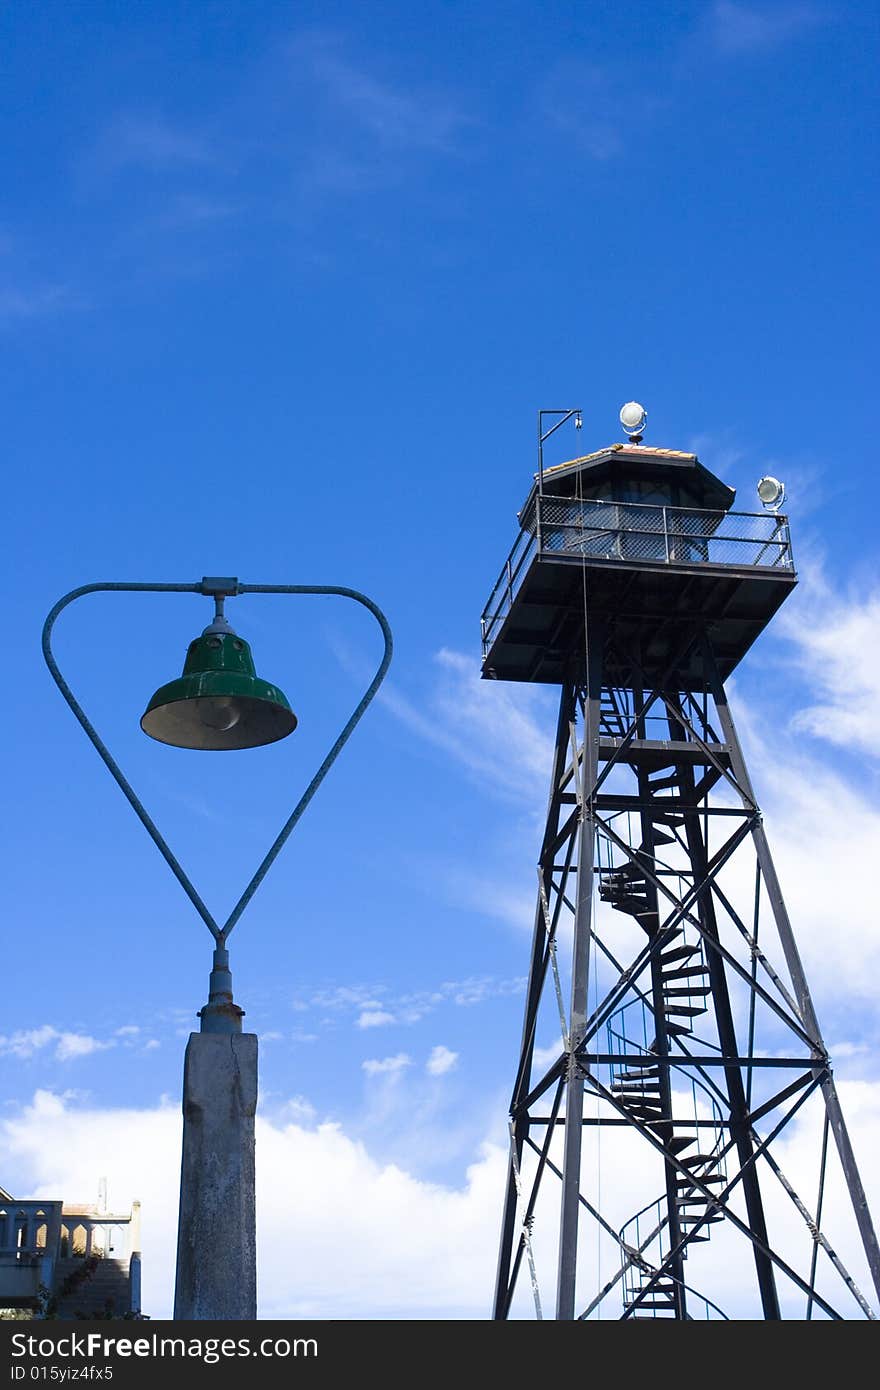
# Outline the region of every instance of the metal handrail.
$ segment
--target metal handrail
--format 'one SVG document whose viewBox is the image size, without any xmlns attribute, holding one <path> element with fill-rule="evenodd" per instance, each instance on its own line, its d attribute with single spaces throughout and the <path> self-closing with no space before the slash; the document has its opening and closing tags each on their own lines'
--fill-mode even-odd
<svg viewBox="0 0 880 1390">
<path fill-rule="evenodd" d="M 532 561 L 547 558 L 556 560 L 567 554 L 571 559 L 580 556 L 594 564 L 619 563 L 698 567 L 725 568 L 729 562 L 709 559 L 709 548 L 731 543 L 739 547 L 750 545 L 759 548 L 756 560 L 738 556 L 734 568 L 794 570 L 787 516 L 775 513 L 738 512 L 599 498 L 562 498 L 553 496 L 535 497 L 519 517 L 521 528 L 483 610 L 481 621 L 484 657 L 488 651 L 496 625 L 506 617 Z M 645 556 L 634 554 L 612 556 L 586 553 L 577 542 L 578 532 L 596 542 L 604 536 L 618 540 L 644 537 L 657 544 L 658 553 Z M 696 531 L 675 523 L 688 518 L 706 518 L 706 530 Z M 691 553 L 684 557 L 676 553 L 683 544 L 706 547 L 706 556 Z M 749 535 L 730 534 L 726 523 L 749 523 Z M 553 535 L 574 537 L 571 547 L 553 545 Z M 613 508 L 604 525 L 603 508 Z"/>
</svg>

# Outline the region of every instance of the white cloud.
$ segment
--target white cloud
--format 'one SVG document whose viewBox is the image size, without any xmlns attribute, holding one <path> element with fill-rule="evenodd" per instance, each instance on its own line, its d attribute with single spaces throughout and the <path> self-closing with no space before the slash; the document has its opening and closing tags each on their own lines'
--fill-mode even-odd
<svg viewBox="0 0 880 1390">
<path fill-rule="evenodd" d="M 865 890 L 865 867 L 875 858 L 880 839 L 880 817 L 875 798 L 831 760 L 824 760 L 822 743 L 807 744 L 799 731 L 807 721 L 819 732 L 820 722 L 814 707 L 793 715 L 790 732 L 772 730 L 770 717 L 753 703 L 749 705 L 733 690 L 731 706 L 745 750 L 789 914 L 813 990 L 826 1003 L 848 1010 L 855 1000 L 876 1006 L 876 980 L 880 971 L 880 943 L 876 905 Z M 864 622 L 865 606 L 836 597 L 813 575 L 814 597 L 806 617 L 780 618 L 780 628 L 793 644 L 804 688 L 815 689 L 824 680 L 820 670 L 827 656 L 826 688 L 834 692 L 826 709 L 837 699 L 844 707 L 843 672 L 845 657 L 837 668 L 828 632 L 839 631 L 855 662 L 863 636 L 867 648 L 861 675 L 852 670 L 854 737 L 866 739 L 870 692 L 880 696 L 880 668 Z M 823 739 L 837 744 L 837 711 L 821 728 Z M 833 941 L 833 969 L 829 969 L 829 943 Z M 870 612 L 875 599 L 865 601 Z"/>
<path fill-rule="evenodd" d="M 332 1010 L 348 1011 L 377 1009 L 382 1006 L 376 996 L 379 991 L 373 986 L 354 985 L 333 987 L 320 990 L 314 993 L 308 1002 L 300 1000 L 294 1002 L 293 1007 L 298 1010 L 307 1009 L 310 1005 Z"/>
<path fill-rule="evenodd" d="M 395 1024 L 406 1026 L 414 1025 L 445 1003 L 468 1007 L 477 1005 L 488 999 L 521 993 L 524 982 L 523 977 L 503 978 L 488 976 L 476 976 L 458 980 L 443 981 L 435 987 L 408 992 L 380 1002 L 379 996 L 389 992 L 386 985 L 327 988 L 314 993 L 309 1001 L 301 1000 L 294 1006 L 299 1012 L 306 1012 L 311 1008 L 331 1010 L 330 1018 L 320 1022 L 335 1022 L 332 1015 L 336 1013 L 355 1014 L 354 1025 L 363 1030 Z M 316 1036 L 312 1033 L 293 1034 L 297 1041 L 314 1041 Z"/>
<path fill-rule="evenodd" d="M 457 1185 L 432 1184 L 393 1164 L 382 1163 L 336 1124 L 315 1125 L 313 1108 L 299 1096 L 257 1122 L 258 1286 L 261 1318 L 484 1319 L 489 1315 L 507 1154 L 501 1143 L 481 1145 Z M 16 1195 L 86 1201 L 100 1176 L 107 1176 L 115 1208 L 124 1211 L 134 1198 L 142 1200 L 144 1308 L 153 1318 L 170 1317 L 174 1278 L 181 1121 L 176 1103 L 145 1110 L 100 1109 L 39 1091 L 29 1105 L 0 1122 L 0 1173 Z M 659 1194 L 663 1179 L 654 1155 L 646 1170 L 643 1150 L 632 1132 L 586 1130 L 584 1179 L 588 1193 L 615 1224 L 633 1215 L 642 1185 Z M 724 1226 L 715 1226 L 709 1243 L 692 1252 L 688 1280 L 717 1300 L 729 1315 L 744 1317 L 754 1302 L 754 1269 L 746 1240 Z M 776 1142 L 775 1157 L 808 1205 L 815 1199 L 815 1167 L 821 1146 L 821 1113 L 801 1114 Z M 841 1096 L 857 1155 L 870 1155 L 880 1147 L 880 1085 L 843 1084 Z M 832 1178 L 823 1222 L 833 1245 L 867 1295 L 863 1257 L 840 1183 Z M 776 1244 L 797 1249 L 799 1268 L 808 1264 L 809 1236 L 789 1199 L 762 1166 L 768 1222 Z M 559 1185 L 547 1180 L 533 1237 L 546 1312 L 552 1305 Z M 846 1316 L 861 1316 L 821 1254 L 820 1281 Z M 596 1276 L 595 1226 L 584 1216 L 582 1274 L 590 1288 Z M 878 1208 L 877 1173 L 863 1166 L 869 1201 Z M 803 1317 L 803 1296 L 793 1301 L 782 1276 L 779 1282 L 792 1316 Z M 605 1250 L 600 1274 L 606 1278 L 620 1266 L 617 1251 Z M 526 1274 L 517 1316 L 532 1317 Z M 616 1291 L 606 1305 L 608 1317 L 620 1315 Z"/>
<path fill-rule="evenodd" d="M 406 1053 L 400 1053 L 383 1059 L 367 1059 L 362 1062 L 362 1067 L 367 1075 L 397 1075 L 412 1064 L 412 1060 Z"/>
<path fill-rule="evenodd" d="M 779 632 L 791 642 L 805 689 L 821 697 L 817 702 L 797 711 L 791 721 L 792 729 L 841 747 L 849 747 L 872 758 L 878 758 L 877 725 L 877 706 L 880 694 L 880 590 L 857 596 L 839 596 L 831 590 L 820 569 L 812 567 L 800 575 L 809 600 L 780 614 Z"/>
<path fill-rule="evenodd" d="M 95 1052 L 107 1049 L 115 1046 L 112 1041 L 103 1042 L 86 1035 L 63 1032 L 59 1035 L 55 1055 L 58 1060 L 65 1061 L 90 1055 Z"/>
<path fill-rule="evenodd" d="M 803 738 L 775 736 L 772 745 L 761 733 L 765 711 L 747 705 L 735 689 L 730 703 L 746 752 L 795 932 L 817 995 L 844 1006 L 854 998 L 874 1004 L 880 965 L 880 936 L 875 905 L 865 891 L 864 872 L 880 843 L 880 814 L 873 799 L 822 757 L 818 741 L 813 757 L 806 752 Z M 429 740 L 452 751 L 467 771 L 480 771 L 482 790 L 499 791 L 532 810 L 542 804 L 550 762 L 550 705 L 531 688 L 480 681 L 477 663 L 463 654 L 445 651 L 439 654 L 445 680 L 433 695 L 427 718 L 404 702 L 395 711 Z M 790 618 L 784 609 L 778 620 L 780 634 L 789 639 L 805 687 L 827 694 L 823 705 L 795 713 L 793 734 L 807 724 L 826 741 L 842 742 L 844 729 L 862 750 L 876 755 L 876 704 L 880 694 L 880 595 L 852 600 L 833 592 L 818 570 L 801 568 L 801 580 L 811 599 Z M 485 983 L 477 980 L 443 987 L 443 995 L 462 1005 L 481 1001 Z M 826 969 L 829 931 L 835 936 L 835 969 Z M 519 903 L 518 917 L 525 921 L 525 903 Z"/>
<path fill-rule="evenodd" d="M 54 1057 L 60 1061 L 68 1061 L 116 1046 L 113 1040 L 101 1041 L 87 1035 L 58 1030 L 50 1025 L 43 1025 L 37 1028 L 17 1031 L 9 1036 L 0 1035 L 0 1055 L 6 1054 L 26 1059 L 54 1044 Z"/>
<path fill-rule="evenodd" d="M 539 1077 L 558 1059 L 562 1050 L 561 1035 L 559 1040 L 542 1047 L 535 1047 L 533 1054 L 533 1075 Z"/>
<path fill-rule="evenodd" d="M 48 1025 L 44 1025 L 39 1028 L 20 1030 L 9 1036 L 0 1035 L 0 1053 L 10 1054 L 22 1058 L 27 1058 L 43 1048 L 57 1038 L 58 1034 L 56 1030 Z"/>
<path fill-rule="evenodd" d="M 426 1065 L 426 1071 L 433 1076 L 441 1076 L 454 1069 L 458 1062 L 459 1054 L 442 1045 L 438 1045 L 433 1048 Z"/>
<path fill-rule="evenodd" d="M 373 1010 L 366 1010 L 360 1014 L 357 1020 L 357 1027 L 363 1029 L 378 1027 L 394 1023 L 395 1019 L 394 1015 L 382 1009 L 375 1009 Z"/>
</svg>

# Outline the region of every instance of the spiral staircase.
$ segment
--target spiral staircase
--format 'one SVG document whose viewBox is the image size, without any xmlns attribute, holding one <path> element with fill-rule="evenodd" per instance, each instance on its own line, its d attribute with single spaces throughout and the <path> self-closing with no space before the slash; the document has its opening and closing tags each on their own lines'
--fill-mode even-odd
<svg viewBox="0 0 880 1390">
<path fill-rule="evenodd" d="M 656 867 L 655 847 L 676 841 L 668 831 L 683 824 L 681 816 L 662 810 L 662 797 L 652 813 L 651 843 L 643 842 L 632 861 L 599 872 L 599 897 L 611 907 L 636 919 L 655 946 L 653 995 L 631 999 L 612 1015 L 607 1026 L 609 1052 L 631 1060 L 611 1067 L 611 1092 L 620 1108 L 641 1128 L 649 1132 L 676 1165 L 673 1197 L 668 1190 L 634 1215 L 619 1232 L 623 1256 L 623 1317 L 635 1319 L 691 1319 L 698 1304 L 702 1316 L 724 1319 L 725 1315 L 673 1273 L 675 1247 L 684 1261 L 693 1245 L 710 1240 L 712 1225 L 724 1219 L 708 1194 L 726 1184 L 722 1112 L 713 1093 L 697 1079 L 692 1078 L 693 1119 L 676 1113 L 662 1095 L 663 1056 L 682 1049 L 700 1017 L 707 1014 L 711 987 L 703 940 L 690 925 L 661 929 L 656 894 L 644 870 Z M 651 795 L 677 785 L 676 774 L 660 769 L 661 775 L 645 779 Z"/>
</svg>

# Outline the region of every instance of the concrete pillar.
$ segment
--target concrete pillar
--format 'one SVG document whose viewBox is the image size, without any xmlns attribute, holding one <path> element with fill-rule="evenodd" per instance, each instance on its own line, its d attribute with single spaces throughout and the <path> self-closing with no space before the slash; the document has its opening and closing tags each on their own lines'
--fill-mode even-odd
<svg viewBox="0 0 880 1390">
<path fill-rule="evenodd" d="M 133 1314 L 141 1314 L 141 1253 L 135 1253 L 130 1257 L 129 1270 L 129 1311 Z"/>
<path fill-rule="evenodd" d="M 255 1320 L 256 1314 L 255 1190 L 254 1123 L 257 1095 L 257 1035 L 248 1033 L 205 1031 L 190 1035 L 185 1058 L 183 1104 L 184 1123 L 174 1320 Z"/>
<path fill-rule="evenodd" d="M 130 1214 L 128 1252 L 130 1256 L 134 1254 L 140 1255 L 141 1251 L 141 1201 L 133 1200 Z"/>
</svg>

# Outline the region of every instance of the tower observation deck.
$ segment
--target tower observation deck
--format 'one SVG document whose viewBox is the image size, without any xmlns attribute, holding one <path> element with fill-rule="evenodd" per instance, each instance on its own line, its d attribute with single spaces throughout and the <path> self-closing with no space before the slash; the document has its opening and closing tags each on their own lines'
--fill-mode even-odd
<svg viewBox="0 0 880 1390">
<path fill-rule="evenodd" d="M 642 660 L 646 673 L 666 672 L 684 626 L 699 618 L 709 631 L 722 679 L 728 676 L 796 583 L 787 518 L 774 513 L 733 511 L 734 492 L 700 464 L 695 454 L 631 444 L 617 444 L 545 471 L 541 488 L 536 480 L 519 514 L 520 532 L 482 614 L 483 674 L 491 678 L 559 684 L 564 679 L 572 653 L 584 651 L 584 583 L 587 579 L 590 612 L 606 621 L 616 649 L 643 638 Z M 699 664 L 692 659 L 686 667 L 668 674 L 686 688 L 702 680 Z"/>
<path fill-rule="evenodd" d="M 639 436 L 538 472 L 519 513 L 519 533 L 481 616 L 484 678 L 556 685 L 561 689 L 545 824 L 539 847 L 537 898 L 523 1024 L 510 1107 L 510 1148 L 493 1316 L 545 1315 L 551 1295 L 557 1319 L 876 1317 L 859 1284 L 867 1279 L 880 1299 L 880 1252 L 803 967 L 724 684 L 796 584 L 788 522 L 777 510 L 735 511 L 733 491 L 688 452 L 644 446 Z M 828 1180 L 845 1193 L 853 1271 L 823 1227 Z M 808 1192 L 801 1193 L 783 1167 L 792 1151 L 815 1162 Z"/>
</svg>

